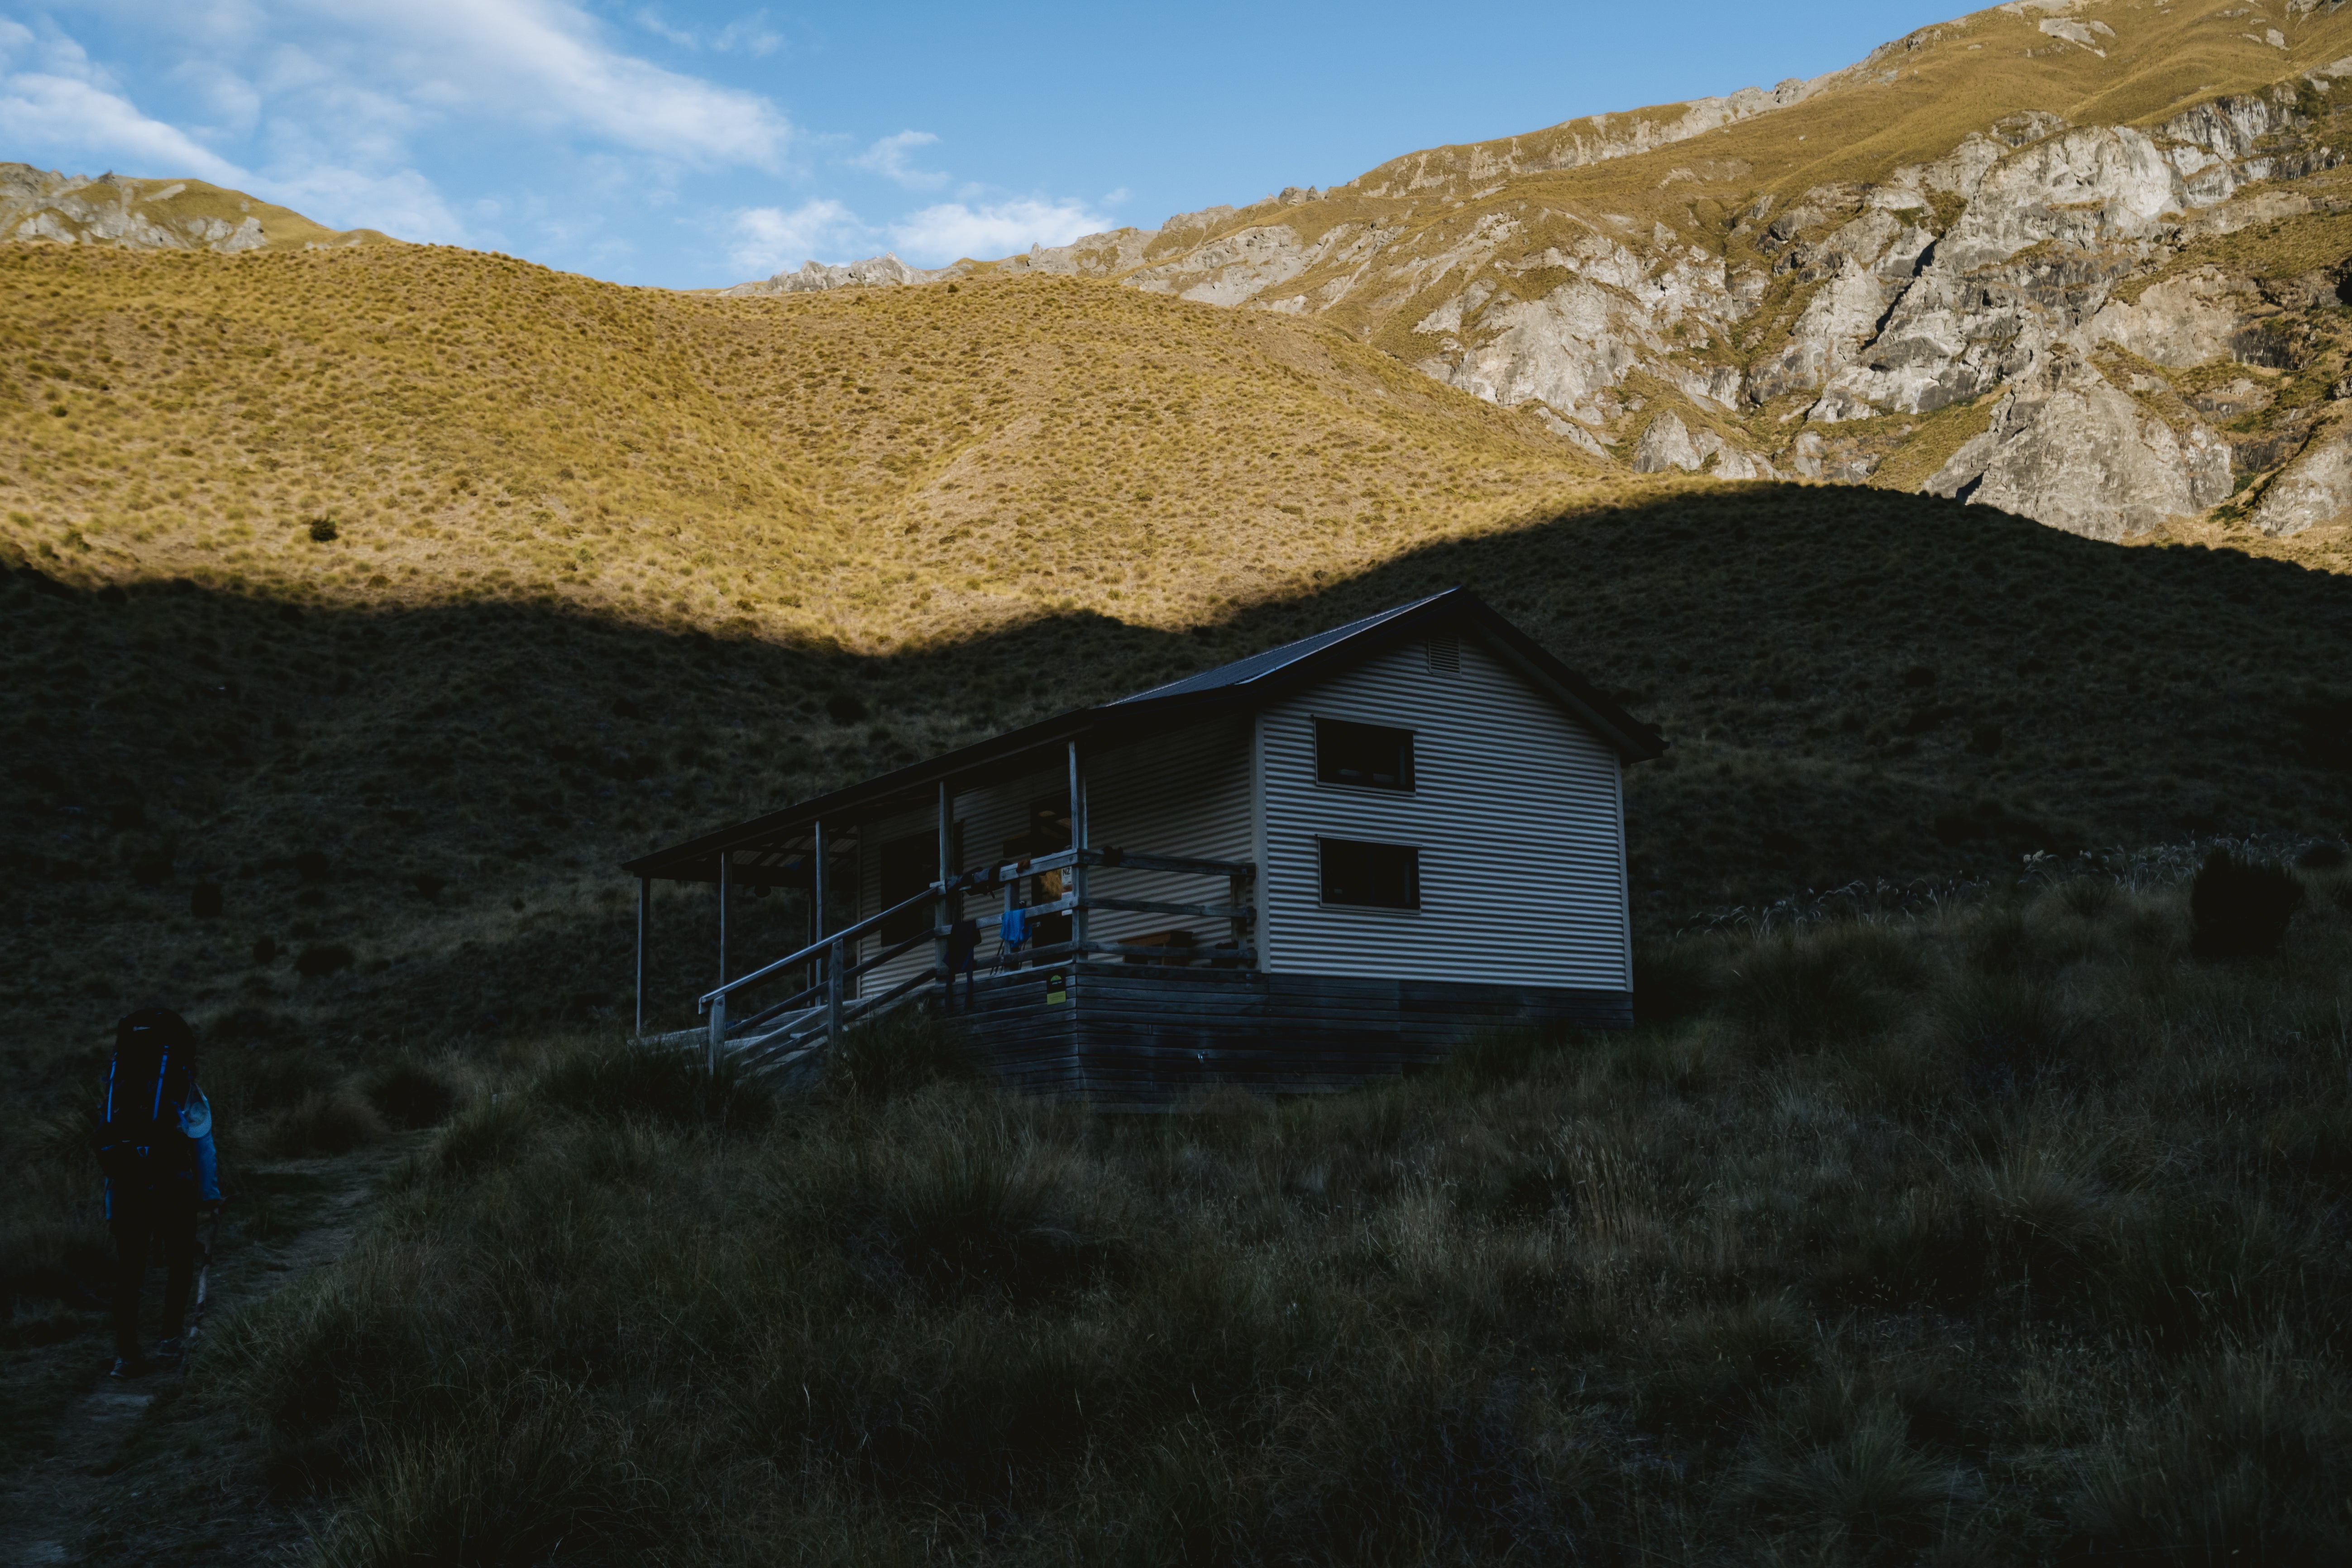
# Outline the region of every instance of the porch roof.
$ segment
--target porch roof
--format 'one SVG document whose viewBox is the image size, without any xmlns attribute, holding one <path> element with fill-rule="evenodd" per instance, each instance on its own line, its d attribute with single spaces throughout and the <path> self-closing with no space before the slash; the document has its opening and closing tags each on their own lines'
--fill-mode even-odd
<svg viewBox="0 0 2352 1568">
<path fill-rule="evenodd" d="M 1481 634 L 1494 650 L 1567 711 L 1607 740 L 1627 762 L 1654 758 L 1667 744 L 1656 731 L 1634 719 L 1467 589 L 1454 588 L 1097 707 L 1072 710 L 626 861 L 623 868 L 634 876 L 668 880 L 716 882 L 719 856 L 730 857 L 730 880 L 746 886 L 808 886 L 816 822 L 848 828 L 852 818 L 928 805 L 943 780 L 961 789 L 1034 772 L 1073 740 L 1098 752 L 1228 713 L 1254 709 L 1394 644 L 1454 626 Z"/>
</svg>

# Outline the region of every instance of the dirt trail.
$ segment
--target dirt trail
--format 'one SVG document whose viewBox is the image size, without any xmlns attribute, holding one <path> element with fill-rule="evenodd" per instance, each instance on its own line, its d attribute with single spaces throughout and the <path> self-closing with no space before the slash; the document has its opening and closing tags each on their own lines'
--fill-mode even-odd
<svg viewBox="0 0 2352 1568">
<path fill-rule="evenodd" d="M 89 1363 L 88 1388 L 62 1410 L 48 1454 L 0 1479 L 0 1568 L 72 1563 L 91 1555 L 93 1531 L 141 1498 L 143 1467 L 126 1463 L 150 1411 L 179 1391 L 187 1369 L 157 1370 L 133 1381 L 118 1382 L 106 1375 L 111 1358 L 111 1332 L 83 1334 L 57 1346 L 55 1354 Z M 252 1194 L 231 1205 L 215 1251 L 203 1317 L 192 1339 L 191 1363 L 205 1355 L 207 1336 L 226 1315 L 280 1289 L 346 1250 L 373 1195 L 378 1179 L 404 1151 L 396 1145 L 338 1158 L 271 1162 L 247 1168 Z M 162 1282 L 160 1268 L 152 1269 L 142 1322 L 151 1347 Z M 243 1533 L 236 1520 L 187 1521 L 215 1537 Z"/>
</svg>

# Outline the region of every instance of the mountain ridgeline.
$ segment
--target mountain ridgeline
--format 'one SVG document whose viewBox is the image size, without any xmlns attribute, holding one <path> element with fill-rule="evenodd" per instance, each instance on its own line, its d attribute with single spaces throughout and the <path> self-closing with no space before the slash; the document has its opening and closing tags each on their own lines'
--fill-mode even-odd
<svg viewBox="0 0 2352 1568">
<path fill-rule="evenodd" d="M 992 273 L 1076 273 L 1191 300 L 1320 320 L 1480 397 L 1528 413 L 1582 452 L 1637 469 L 1858 481 L 1965 499 L 2103 540 L 2158 536 L 2295 542 L 2287 552 L 2339 564 L 2352 490 L 2343 297 L 2352 244 L 2352 177 L 2339 167 L 2352 141 L 2352 15 L 2326 0 L 2149 6 L 2046 0 L 2004 5 L 1915 33 L 1828 77 L 1661 108 L 1577 119 L 1528 136 L 1410 154 L 1327 191 L 1300 190 L 988 263 L 917 274 L 891 260 L 794 273 L 737 291 L 909 283 Z"/>
</svg>

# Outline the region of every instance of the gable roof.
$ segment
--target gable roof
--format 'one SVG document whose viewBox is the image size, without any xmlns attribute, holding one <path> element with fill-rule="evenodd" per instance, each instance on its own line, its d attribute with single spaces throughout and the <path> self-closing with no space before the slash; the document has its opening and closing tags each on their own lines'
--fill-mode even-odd
<svg viewBox="0 0 2352 1568">
<path fill-rule="evenodd" d="M 1106 706 L 1116 708 L 1169 698 L 1238 688 L 1280 673 L 1328 649 L 1367 637 L 1386 623 L 1467 591 L 1455 589 L 1391 609 L 1171 682 L 1119 699 Z"/>
<path fill-rule="evenodd" d="M 1494 651 L 1566 711 L 1602 737 L 1628 762 L 1661 755 L 1666 742 L 1465 588 L 1454 588 L 1099 706 L 1072 710 L 625 862 L 631 875 L 665 879 L 714 882 L 719 855 L 731 856 L 730 876 L 751 885 L 805 885 L 811 829 L 820 818 L 927 804 L 943 781 L 963 788 L 1036 769 L 1038 753 L 1082 739 L 1103 750 L 1231 712 L 1252 710 L 1403 641 L 1450 626 L 1480 633 Z"/>
</svg>

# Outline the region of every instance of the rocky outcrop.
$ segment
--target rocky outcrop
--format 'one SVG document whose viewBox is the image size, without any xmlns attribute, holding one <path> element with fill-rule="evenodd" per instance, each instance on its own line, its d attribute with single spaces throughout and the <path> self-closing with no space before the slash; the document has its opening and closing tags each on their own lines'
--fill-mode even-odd
<svg viewBox="0 0 2352 1568">
<path fill-rule="evenodd" d="M 1580 117 L 1535 133 L 1463 148 L 1444 148 L 1411 154 L 1372 170 L 1352 184 L 1360 194 L 1376 198 L 1413 195 L 1537 173 L 1567 169 L 1634 156 L 1704 136 L 1746 120 L 1801 102 L 1843 73 L 1810 79 L 1786 79 L 1769 90 L 1752 86 L 1725 96 L 1702 98 L 1658 110 Z"/>
<path fill-rule="evenodd" d="M 968 266 L 929 270 L 909 267 L 890 252 L 845 265 L 827 266 L 810 259 L 797 271 L 780 272 L 766 279 L 736 285 L 720 291 L 723 297 L 741 298 L 809 291 L 821 291 L 850 287 L 897 287 L 933 282 L 964 275 Z"/>
<path fill-rule="evenodd" d="M 1923 489 L 2014 511 L 2072 532 L 2111 541 L 2147 531 L 2171 520 L 2197 514 L 2228 498 L 2233 485 L 2229 447 L 2207 426 L 2192 423 L 2180 430 L 2108 382 L 2092 364 L 2070 353 L 2054 355 L 2041 373 L 2011 390 L 1985 432 L 1967 444 Z"/>
<path fill-rule="evenodd" d="M 1635 446 L 1633 466 L 1637 472 L 1659 472 L 1670 468 L 1691 472 L 1706 471 L 1723 479 L 1770 479 L 1780 477 L 1770 464 L 1703 426 L 1694 433 L 1672 412 L 1661 412 L 1650 421 Z"/>
<path fill-rule="evenodd" d="M 2250 517 L 2262 532 L 2275 537 L 2291 536 L 2323 524 L 2352 520 L 2352 416 L 2340 416 L 2329 420 L 2262 496 Z"/>
<path fill-rule="evenodd" d="M 265 247 L 270 242 L 249 198 L 228 196 L 244 209 L 235 220 L 212 212 L 175 210 L 173 203 L 190 190 L 188 182 L 130 179 L 109 173 L 95 179 L 60 174 L 14 163 L 0 164 L 0 236 L 17 240 L 39 240 L 66 245 L 87 244 L 133 249 L 205 249 L 227 255 Z"/>
<path fill-rule="evenodd" d="M 1791 329 L 1787 344 L 1751 371 L 1747 384 L 1751 400 L 1760 403 L 1794 393 L 1818 390 L 1836 369 L 1851 362 L 1863 345 L 1876 335 L 1890 292 L 1874 271 L 1850 255 L 1841 258 L 1839 269 L 1811 299 Z"/>
<path fill-rule="evenodd" d="M 1286 225 L 1272 225 L 1225 235 L 1173 262 L 1140 270 L 1128 280 L 1144 291 L 1174 293 L 1188 300 L 1228 306 L 1241 304 L 1307 270 L 1346 238 L 1345 225 L 1311 244 L 1302 240 L 1297 230 Z"/>
<path fill-rule="evenodd" d="M 2110 342 L 2153 363 L 2186 369 L 2231 356 L 2263 302 L 2248 279 L 2205 267 L 2195 272 L 2153 284 L 2130 303 L 2116 301 L 2105 306 L 2081 331 L 2078 340 L 2086 345 Z"/>
</svg>

